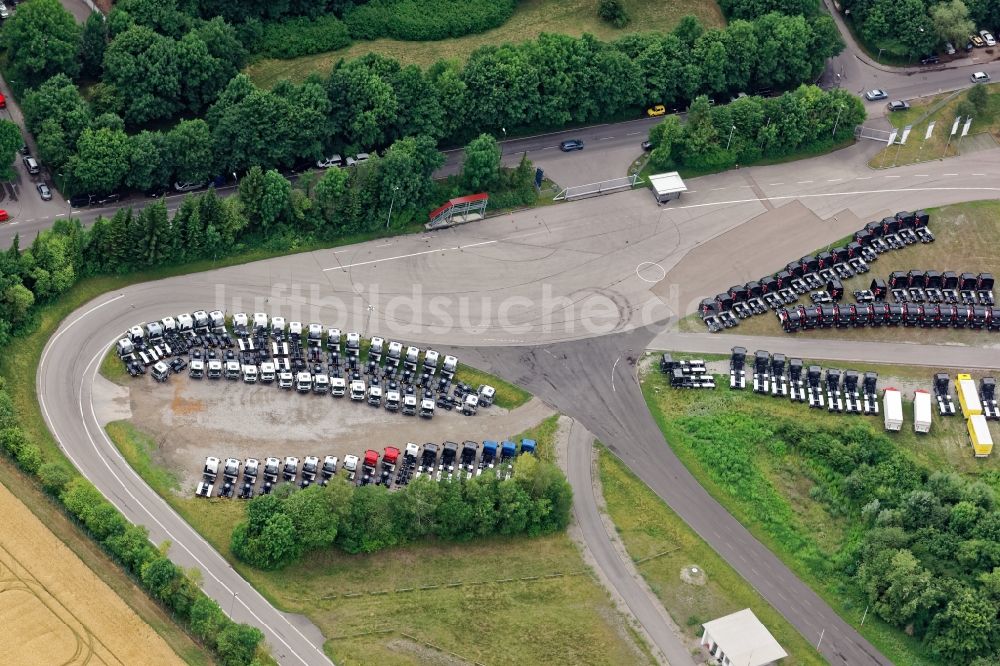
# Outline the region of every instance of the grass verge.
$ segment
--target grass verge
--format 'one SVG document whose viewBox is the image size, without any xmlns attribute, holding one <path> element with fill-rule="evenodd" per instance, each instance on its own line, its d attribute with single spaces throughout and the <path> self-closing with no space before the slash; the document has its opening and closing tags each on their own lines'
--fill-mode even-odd
<svg viewBox="0 0 1000 666">
<path fill-rule="evenodd" d="M 867 288 L 875 276 L 887 279 L 891 271 L 916 269 L 978 273 L 982 271 L 997 274 L 1000 267 L 997 258 L 1000 254 L 1000 237 L 996 233 L 996 221 L 1000 216 L 1000 201 L 979 201 L 953 205 L 931 210 L 930 228 L 936 237 L 935 243 L 914 245 L 904 249 L 883 254 L 872 264 L 870 272 L 844 281 L 845 302 L 853 302 L 852 291 Z M 895 327 L 881 327 L 876 333 L 866 329 L 818 329 L 796 334 L 810 338 L 830 338 L 861 341 L 876 338 L 884 342 L 910 342 L 928 344 L 959 344 L 976 346 L 992 344 L 995 336 L 988 332 L 965 329 L 934 329 Z M 769 313 L 742 320 L 738 327 L 726 330 L 745 335 L 784 335 L 776 317 Z M 696 316 L 682 321 L 682 329 L 704 331 L 704 323 Z M 774 270 L 784 269 L 782 265 L 774 266 Z"/>
<path fill-rule="evenodd" d="M 784 446 L 781 442 L 770 442 L 754 447 L 743 460 L 737 480 L 724 473 L 716 456 L 723 456 L 744 433 L 720 432 L 711 421 L 720 418 L 764 419 L 769 422 L 794 419 L 796 423 L 838 427 L 862 418 L 880 430 L 880 421 L 847 415 L 837 415 L 745 391 L 731 391 L 725 381 L 714 391 L 684 392 L 670 389 L 662 373 L 652 372 L 643 378 L 642 390 L 652 413 L 666 440 L 698 481 L 729 511 L 849 622 L 895 663 L 919 666 L 941 663 L 925 650 L 923 644 L 868 614 L 864 626 L 860 625 L 866 604 L 858 590 L 836 565 L 841 552 L 857 537 L 856 528 L 847 514 L 832 512 L 817 494 L 817 472 L 811 461 Z M 958 435 L 962 421 L 935 418 L 931 437 L 917 437 L 911 430 L 892 435 L 902 455 L 912 456 L 926 464 L 930 459 L 941 469 L 969 473 L 977 462 L 972 460 L 969 444 Z M 926 386 L 932 369 L 873 366 L 880 374 L 882 387 L 886 377 L 922 378 Z M 988 459 L 991 469 L 1000 463 Z"/>
<path fill-rule="evenodd" d="M 873 157 L 868 164 L 874 168 L 884 168 L 934 160 L 960 155 L 966 142 L 975 141 L 978 134 L 989 134 L 1000 140 L 1000 84 L 985 85 L 988 93 L 987 102 L 975 110 L 968 135 L 964 140 L 960 136 L 965 121 L 959 125 L 957 133 L 953 138 L 950 134 L 956 115 L 956 109 L 960 102 L 967 99 L 971 87 L 957 95 L 949 93 L 914 101 L 910 110 L 886 114 L 892 126 L 900 130 L 908 124 L 913 124 L 910 137 L 905 145 L 888 146 Z M 924 140 L 929 122 L 936 122 L 931 138 Z"/>
<path fill-rule="evenodd" d="M 531 394 L 523 389 L 485 372 L 469 366 L 459 364 L 454 380 L 470 385 L 473 389 L 477 389 L 480 385 L 488 384 L 494 387 L 496 391 L 494 402 L 497 406 L 508 409 L 513 409 L 524 404 L 531 398 Z"/>
<path fill-rule="evenodd" d="M 607 510 L 630 556 L 652 590 L 689 639 L 700 638 L 702 623 L 745 608 L 751 608 L 790 656 L 781 662 L 787 666 L 826 663 L 815 649 L 736 572 L 618 459 L 603 447 L 599 447 L 599 470 Z M 702 584 L 687 582 L 680 577 L 681 570 L 695 565 L 704 576 L 692 578 Z"/>
<path fill-rule="evenodd" d="M 388 39 L 358 42 L 344 49 L 287 60 L 261 59 L 245 69 L 257 85 L 269 88 L 282 78 L 300 82 L 313 73 L 326 74 L 341 57 L 348 60 L 373 52 L 396 59 L 402 64 L 430 65 L 439 60 L 465 60 L 476 48 L 487 44 L 518 43 L 535 38 L 542 33 L 566 34 L 576 37 L 588 32 L 603 40 L 612 40 L 634 32 L 669 31 L 686 15 L 696 15 L 706 27 L 722 26 L 724 20 L 716 3 L 684 0 L 667 3 L 650 0 L 622 0 L 632 20 L 625 29 L 617 29 L 597 17 L 598 0 L 521 0 L 510 20 L 498 28 L 474 35 L 429 42 L 411 42 Z"/>
<path fill-rule="evenodd" d="M 245 504 L 234 500 L 186 498 L 173 491 L 174 482 L 151 462 L 156 440 L 125 423 L 116 421 L 107 428 L 110 437 L 132 467 L 270 601 L 284 610 L 306 614 L 324 632 L 327 654 L 339 664 L 379 663 L 386 664 L 450 663 L 449 652 L 463 660 L 485 663 L 652 663 L 589 570 L 569 537 L 563 533 L 535 539 L 483 539 L 461 544 L 426 542 L 366 556 L 352 556 L 333 549 L 309 554 L 300 563 L 279 572 L 261 572 L 236 561 L 229 548 L 231 526 L 244 518 Z M 553 451 L 557 417 L 551 417 L 517 437 L 535 437 L 542 452 Z M 503 617 L 504 631 L 469 631 L 468 621 L 485 609 Z M 511 636 L 531 635 L 531 641 L 510 641 Z"/>
</svg>

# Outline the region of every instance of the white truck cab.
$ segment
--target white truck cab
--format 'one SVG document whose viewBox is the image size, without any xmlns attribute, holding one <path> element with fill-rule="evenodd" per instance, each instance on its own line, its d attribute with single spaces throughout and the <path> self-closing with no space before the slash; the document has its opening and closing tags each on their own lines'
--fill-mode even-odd
<svg viewBox="0 0 1000 666">
<path fill-rule="evenodd" d="M 346 394 L 346 380 L 340 377 L 335 377 L 330 379 L 331 393 L 332 397 L 341 398 Z"/>
<path fill-rule="evenodd" d="M 356 332 L 348 332 L 346 336 L 346 345 L 348 350 L 354 350 L 356 351 L 360 349 L 360 334 Z"/>
<path fill-rule="evenodd" d="M 478 396 L 471 394 L 467 394 L 462 406 L 463 415 L 472 415 L 476 414 L 478 406 Z"/>
<path fill-rule="evenodd" d="M 322 344 L 323 328 L 321 324 L 317 323 L 310 323 L 308 326 L 308 338 L 311 343 L 315 345 Z"/>
<path fill-rule="evenodd" d="M 263 332 L 267 330 L 268 324 L 268 317 L 266 313 L 261 312 L 257 312 L 253 314 L 253 324 L 255 329 L 259 332 Z"/>
<path fill-rule="evenodd" d="M 433 400 L 425 398 L 421 400 L 420 405 L 420 411 L 419 415 L 424 418 L 432 418 L 434 414 L 435 404 Z"/>
<path fill-rule="evenodd" d="M 488 407 L 492 405 L 495 398 L 495 388 L 489 385 L 481 385 L 478 389 L 477 394 L 478 392 L 479 403 L 483 406 Z"/>
<path fill-rule="evenodd" d="M 458 363 L 458 359 L 454 356 L 446 355 L 444 359 L 443 366 L 443 371 L 452 374 L 456 372 Z"/>
<path fill-rule="evenodd" d="M 173 332 L 177 330 L 177 325 L 174 317 L 166 316 L 161 320 L 161 324 L 165 332 Z"/>
<path fill-rule="evenodd" d="M 372 406 L 377 407 L 381 405 L 382 397 L 382 388 L 377 386 L 373 386 L 368 388 L 368 396 L 367 400 L 368 404 Z"/>
<path fill-rule="evenodd" d="M 416 396 L 412 395 L 405 395 L 403 398 L 402 414 L 407 415 L 415 415 L 417 410 L 417 404 L 418 404 Z"/>
<path fill-rule="evenodd" d="M 259 377 L 259 374 L 257 366 L 250 364 L 246 364 L 242 366 L 243 381 L 248 384 L 253 384 L 257 382 Z"/>
<path fill-rule="evenodd" d="M 308 372 L 299 372 L 296 377 L 296 390 L 301 393 L 306 393 L 312 391 L 312 375 Z"/>
<path fill-rule="evenodd" d="M 343 468 L 347 473 L 348 479 L 353 481 L 355 479 L 358 467 L 359 459 L 356 455 L 349 454 L 344 457 L 343 464 Z"/>
<path fill-rule="evenodd" d="M 209 317 L 206 311 L 200 310 L 193 313 L 194 321 L 196 329 L 208 329 L 210 322 Z"/>
<path fill-rule="evenodd" d="M 153 365 L 152 370 L 152 375 L 155 380 L 159 382 L 165 382 L 169 377 L 169 367 L 164 362 L 160 361 Z"/>
<path fill-rule="evenodd" d="M 384 339 L 380 337 L 376 336 L 371 338 L 370 345 L 369 354 L 381 355 L 383 353 L 384 345 Z"/>
<path fill-rule="evenodd" d="M 207 362 L 207 375 L 209 379 L 218 379 L 222 377 L 223 371 L 223 363 L 219 360 L 214 359 Z"/>
<path fill-rule="evenodd" d="M 413 346 L 409 346 L 406 351 L 405 362 L 412 367 L 415 367 L 418 361 L 419 355 L 419 349 Z"/>
<path fill-rule="evenodd" d="M 439 353 L 433 349 L 429 349 L 425 352 L 424 359 L 424 370 L 432 374 L 436 371 L 439 361 Z"/>
<path fill-rule="evenodd" d="M 399 391 L 387 391 L 385 395 L 385 409 L 388 411 L 398 411 L 400 407 L 401 397 Z"/>
<path fill-rule="evenodd" d="M 269 361 L 261 362 L 260 371 L 260 381 L 263 383 L 270 383 L 274 381 L 276 376 L 276 371 L 274 363 Z"/>
<path fill-rule="evenodd" d="M 315 374 L 313 377 L 313 385 L 312 389 L 314 393 L 323 394 L 329 391 L 330 380 L 327 374 Z"/>
<path fill-rule="evenodd" d="M 192 329 L 194 324 L 193 317 L 188 313 L 182 313 L 177 316 L 177 323 L 179 330 L 184 331 L 188 331 Z"/>
<path fill-rule="evenodd" d="M 294 384 L 294 378 L 291 372 L 285 371 L 279 373 L 278 380 L 279 388 L 289 390 L 293 388 Z"/>
<path fill-rule="evenodd" d="M 301 322 L 295 321 L 289 322 L 289 334 L 300 339 L 303 331 L 303 326 Z"/>
<path fill-rule="evenodd" d="M 131 340 L 127 338 L 121 338 L 116 344 L 116 350 L 119 357 L 123 357 L 133 353 L 135 348 Z"/>
<path fill-rule="evenodd" d="M 233 323 L 234 327 L 238 327 L 249 328 L 249 319 L 247 313 L 243 312 L 238 312 L 233 315 Z"/>
<path fill-rule="evenodd" d="M 402 352 L 402 344 L 395 341 L 389 342 L 388 351 L 388 357 L 391 359 L 400 359 Z"/>
<path fill-rule="evenodd" d="M 204 361 L 195 359 L 190 361 L 189 366 L 189 377 L 196 379 L 200 379 L 204 377 L 205 371 Z"/>
<path fill-rule="evenodd" d="M 225 377 L 229 380 L 235 380 L 239 378 L 241 374 L 241 367 L 238 361 L 233 360 L 225 362 Z"/>
<path fill-rule="evenodd" d="M 329 328 L 327 332 L 327 342 L 328 348 L 332 351 L 340 352 L 341 336 L 341 332 L 339 328 Z"/>
<path fill-rule="evenodd" d="M 129 331 L 129 337 L 133 342 L 137 343 L 143 340 L 145 336 L 145 332 L 141 326 L 136 325 L 132 327 Z"/>
<path fill-rule="evenodd" d="M 272 334 L 279 334 L 284 333 L 285 329 L 285 319 L 282 317 L 272 317 L 271 322 L 271 330 Z"/>
<path fill-rule="evenodd" d="M 210 324 L 213 330 L 220 333 L 225 331 L 225 314 L 220 310 L 214 310 L 209 313 Z"/>
<path fill-rule="evenodd" d="M 350 382 L 350 397 L 352 401 L 361 401 L 365 399 L 366 393 L 366 387 L 364 382 L 360 380 Z"/>
</svg>

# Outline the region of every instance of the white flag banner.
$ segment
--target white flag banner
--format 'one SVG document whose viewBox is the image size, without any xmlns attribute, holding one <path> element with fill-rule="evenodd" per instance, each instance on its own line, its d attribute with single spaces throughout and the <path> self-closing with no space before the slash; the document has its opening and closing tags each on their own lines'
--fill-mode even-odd
<svg viewBox="0 0 1000 666">
<path fill-rule="evenodd" d="M 966 121 L 962 130 L 961 137 L 965 137 L 968 133 L 970 129 L 973 118 L 969 117 Z"/>
<path fill-rule="evenodd" d="M 960 117 L 956 117 L 951 130 L 951 136 L 955 135 L 958 130 L 959 125 L 961 121 L 961 117 L 959 116 Z"/>
<path fill-rule="evenodd" d="M 902 145 L 906 143 L 908 136 L 912 129 L 912 125 L 908 125 L 903 128 L 903 132 L 899 142 Z"/>
<path fill-rule="evenodd" d="M 929 139 L 932 135 L 933 130 L 935 125 L 935 121 L 931 121 L 928 125 L 925 136 L 925 141 Z"/>
<path fill-rule="evenodd" d="M 891 133 L 888 139 L 887 145 L 893 145 L 896 139 L 899 131 L 894 129 Z"/>
</svg>

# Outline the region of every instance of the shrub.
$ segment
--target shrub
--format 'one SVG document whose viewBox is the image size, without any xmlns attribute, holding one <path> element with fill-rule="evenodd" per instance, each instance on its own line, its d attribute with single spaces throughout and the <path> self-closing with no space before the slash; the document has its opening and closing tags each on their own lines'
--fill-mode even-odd
<svg viewBox="0 0 1000 666">
<path fill-rule="evenodd" d="M 65 487 L 74 477 L 74 472 L 61 462 L 51 462 L 41 465 L 37 472 L 44 489 L 52 495 L 58 495 L 63 491 Z"/>
<path fill-rule="evenodd" d="M 24 471 L 34 475 L 38 471 L 42 464 L 42 455 L 39 447 L 35 444 L 27 441 L 20 449 L 16 456 L 17 465 Z"/>
<path fill-rule="evenodd" d="M 598 9 L 598 14 L 600 18 L 618 28 L 624 28 L 631 20 L 621 0 L 601 0 Z"/>
<path fill-rule="evenodd" d="M 366 4 L 355 7 L 345 14 L 344 18 L 351 36 L 358 39 L 373 39 L 385 37 L 411 41 L 430 41 L 462 36 L 481 32 L 500 26 L 512 16 L 515 5 L 514 0 L 375 0 Z"/>
<path fill-rule="evenodd" d="M 258 50 L 270 57 L 288 59 L 312 54 L 338 50 L 347 46 L 352 42 L 346 25 L 335 16 L 329 15 L 313 19 L 302 17 L 288 19 L 283 21 L 266 23 L 261 31 Z"/>
</svg>

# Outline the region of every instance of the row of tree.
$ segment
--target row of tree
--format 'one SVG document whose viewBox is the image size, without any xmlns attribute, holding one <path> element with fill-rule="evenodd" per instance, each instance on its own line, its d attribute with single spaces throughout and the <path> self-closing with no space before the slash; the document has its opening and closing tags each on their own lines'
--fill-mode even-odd
<svg viewBox="0 0 1000 666">
<path fill-rule="evenodd" d="M 565 529 L 569 522 L 572 492 L 564 476 L 555 465 L 532 456 L 522 456 L 515 461 L 513 478 L 501 480 L 490 474 L 471 479 L 437 482 L 424 475 L 393 493 L 383 486 L 370 485 L 359 487 L 337 478 L 324 487 L 314 486 L 299 491 L 293 484 L 280 484 L 274 493 L 259 496 L 248 503 L 246 520 L 235 526 L 232 535 L 232 551 L 243 561 L 263 569 L 278 569 L 296 561 L 309 551 L 336 546 L 350 553 L 369 553 L 430 537 L 459 541 L 488 536 L 536 536 Z"/>
<path fill-rule="evenodd" d="M 1000 656 L 1000 569 L 1000 509 L 993 488 L 982 481 L 970 481 L 955 473 L 932 472 L 899 452 L 898 447 L 883 434 L 861 425 L 835 430 L 816 429 L 789 420 L 776 425 L 772 438 L 788 445 L 816 465 L 818 489 L 810 495 L 824 500 L 834 515 L 848 515 L 858 519 L 863 531 L 846 545 L 833 564 L 859 588 L 874 613 L 889 623 L 920 639 L 947 664 L 995 663 Z"/>
<path fill-rule="evenodd" d="M 23 98 L 27 128 L 36 136 L 42 161 L 63 177 L 58 183 L 70 192 L 109 192 L 122 185 L 145 190 L 178 180 L 198 182 L 216 174 L 238 172 L 253 166 L 282 169 L 335 152 L 348 153 L 386 147 L 401 137 L 423 135 L 437 142 L 461 143 L 481 133 L 604 120 L 651 102 L 683 106 L 699 94 L 722 96 L 742 90 L 791 87 L 818 75 L 826 58 L 841 49 L 839 39 L 828 16 L 809 20 L 772 13 L 751 22 L 735 20 L 723 30 L 705 30 L 689 16 L 671 34 L 638 34 L 607 44 L 589 36 L 542 35 L 535 41 L 476 50 L 465 65 L 441 62 L 424 71 L 374 54 L 336 65 L 327 77 L 314 76 L 299 84 L 281 82 L 271 90 L 258 89 L 244 74 L 232 76 L 244 56 L 231 27 L 220 19 L 173 21 L 177 8 L 155 12 L 148 0 L 120 2 L 106 23 L 91 19 L 78 40 L 90 45 L 82 62 L 101 62 L 103 77 L 85 100 L 73 84 L 74 68 L 28 57 L 28 50 L 11 47 L 11 60 L 15 65 L 24 57 L 33 79 L 58 71 Z M 73 22 L 56 0 L 37 0 L 36 10 L 18 13 L 7 36 L 32 31 L 50 41 L 48 22 Z M 163 122 L 181 115 L 197 117 L 164 127 Z M 105 28 L 110 39 L 100 58 L 97 54 Z M 135 132 L 136 127 L 155 120 L 158 127 Z"/>
<path fill-rule="evenodd" d="M 992 0 L 842 0 L 842 4 L 862 39 L 869 45 L 869 50 L 883 52 L 894 57 L 913 59 L 935 51 L 947 40 L 958 49 L 964 48 L 971 35 L 977 35 L 979 29 L 1000 29 L 1000 4 Z"/>
<path fill-rule="evenodd" d="M 142 586 L 210 649 L 224 666 L 245 666 L 255 663 L 264 636 L 258 629 L 244 624 L 237 624 L 227 617 L 217 603 L 203 593 L 194 578 L 172 562 L 163 549 L 156 548 L 150 541 L 147 529 L 130 523 L 96 488 L 62 461 L 44 461 L 39 447 L 27 437 L 18 425 L 14 406 L 4 385 L 0 379 L 0 448 L 26 472 L 37 477 L 45 490 L 59 500 L 65 508 L 111 556 L 119 562 Z"/>
<path fill-rule="evenodd" d="M 750 164 L 764 158 L 774 158 L 805 151 L 816 151 L 849 139 L 856 125 L 864 121 L 866 112 L 859 97 L 841 89 L 824 91 L 815 86 L 803 85 L 796 90 L 773 98 L 750 96 L 742 97 L 727 105 L 711 106 L 707 97 L 698 97 L 691 106 L 683 123 L 678 116 L 669 116 L 651 130 L 649 136 L 653 147 L 650 157 L 650 166 L 656 170 L 680 169 L 703 170 L 723 170 L 737 164 Z"/>
</svg>

